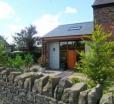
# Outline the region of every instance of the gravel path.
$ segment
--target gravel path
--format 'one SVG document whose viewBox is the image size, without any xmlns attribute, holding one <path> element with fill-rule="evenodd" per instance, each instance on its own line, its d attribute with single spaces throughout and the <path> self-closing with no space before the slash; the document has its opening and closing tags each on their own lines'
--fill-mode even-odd
<svg viewBox="0 0 114 104">
<path fill-rule="evenodd" d="M 71 71 L 64 71 L 62 72 L 56 76 L 63 78 L 67 78 L 73 74 L 75 72 Z"/>
</svg>

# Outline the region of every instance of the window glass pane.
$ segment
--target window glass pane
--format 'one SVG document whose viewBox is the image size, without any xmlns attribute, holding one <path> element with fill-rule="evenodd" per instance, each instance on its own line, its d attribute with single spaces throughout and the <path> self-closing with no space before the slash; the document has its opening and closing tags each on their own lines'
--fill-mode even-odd
<svg viewBox="0 0 114 104">
<path fill-rule="evenodd" d="M 60 67 L 63 69 L 67 68 L 67 51 L 60 51 Z"/>
<path fill-rule="evenodd" d="M 60 42 L 60 50 L 67 50 L 67 42 Z"/>
<path fill-rule="evenodd" d="M 77 43 L 78 42 L 74 41 L 73 42 L 74 49 L 76 49 Z"/>
<path fill-rule="evenodd" d="M 74 48 L 73 41 L 68 41 L 68 48 L 69 50 L 73 50 Z"/>
<path fill-rule="evenodd" d="M 76 40 L 75 45 L 76 50 L 80 51 L 84 50 L 85 45 L 83 41 L 77 41 Z"/>
</svg>

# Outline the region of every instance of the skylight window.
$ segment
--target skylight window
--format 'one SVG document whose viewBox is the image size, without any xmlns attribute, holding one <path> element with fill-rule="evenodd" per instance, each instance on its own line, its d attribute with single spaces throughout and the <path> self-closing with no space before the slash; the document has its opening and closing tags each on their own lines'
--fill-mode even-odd
<svg viewBox="0 0 114 104">
<path fill-rule="evenodd" d="M 81 26 L 72 26 L 74 27 L 70 27 L 68 30 L 68 31 L 79 30 L 83 27 Z"/>
</svg>

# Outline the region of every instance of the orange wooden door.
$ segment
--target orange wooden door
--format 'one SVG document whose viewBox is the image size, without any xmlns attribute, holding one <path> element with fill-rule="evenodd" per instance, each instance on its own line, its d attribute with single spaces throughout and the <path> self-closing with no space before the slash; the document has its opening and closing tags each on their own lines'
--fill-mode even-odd
<svg viewBox="0 0 114 104">
<path fill-rule="evenodd" d="M 73 69 L 75 65 L 76 61 L 76 54 L 75 50 L 68 50 L 67 55 L 67 66 L 69 69 Z"/>
</svg>

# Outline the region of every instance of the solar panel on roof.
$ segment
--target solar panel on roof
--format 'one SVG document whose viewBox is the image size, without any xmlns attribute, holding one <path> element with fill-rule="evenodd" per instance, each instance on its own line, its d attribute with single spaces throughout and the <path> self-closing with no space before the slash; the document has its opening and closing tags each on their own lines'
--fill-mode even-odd
<svg viewBox="0 0 114 104">
<path fill-rule="evenodd" d="M 79 30 L 83 27 L 81 26 L 74 26 L 76 27 L 71 27 L 67 30 L 70 31 L 75 30 Z"/>
</svg>

